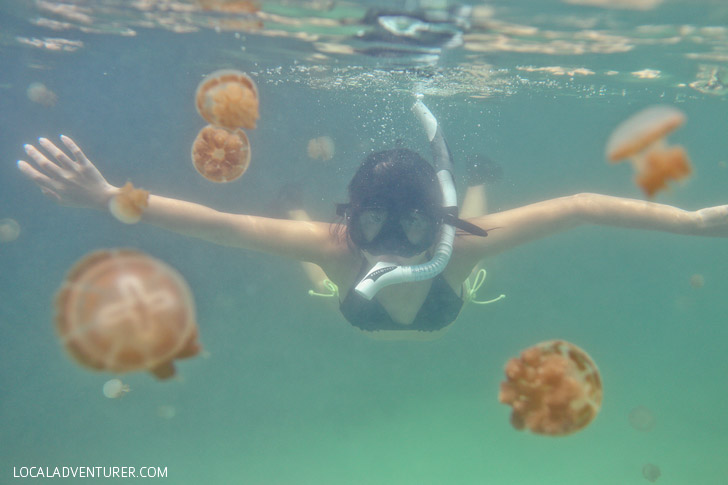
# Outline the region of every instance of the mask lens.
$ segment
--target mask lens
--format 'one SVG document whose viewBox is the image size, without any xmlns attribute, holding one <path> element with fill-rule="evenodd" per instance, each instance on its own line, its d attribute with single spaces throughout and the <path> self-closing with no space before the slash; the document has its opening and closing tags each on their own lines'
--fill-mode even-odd
<svg viewBox="0 0 728 485">
<path fill-rule="evenodd" d="M 374 240 L 381 230 L 388 218 L 388 211 L 383 208 L 369 208 L 361 211 L 358 216 L 358 224 L 362 235 L 367 242 Z"/>
<path fill-rule="evenodd" d="M 388 253 L 406 256 L 411 256 L 424 251 L 432 244 L 436 231 L 437 222 L 429 212 L 416 209 L 409 209 L 402 212 L 393 212 L 383 207 L 370 206 L 356 211 L 351 217 L 350 222 L 351 226 L 350 235 L 354 244 L 376 255 Z"/>
<path fill-rule="evenodd" d="M 400 224 L 406 235 L 410 243 L 417 245 L 422 243 L 425 239 L 429 237 L 433 228 L 434 220 L 429 216 L 420 211 L 415 209 L 407 213 L 400 218 Z"/>
</svg>

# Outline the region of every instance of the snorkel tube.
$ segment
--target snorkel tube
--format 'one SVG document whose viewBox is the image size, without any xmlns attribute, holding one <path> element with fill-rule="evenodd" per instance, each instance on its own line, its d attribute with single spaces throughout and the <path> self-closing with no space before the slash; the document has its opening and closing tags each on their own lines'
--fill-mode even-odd
<svg viewBox="0 0 728 485">
<path fill-rule="evenodd" d="M 400 266 L 393 263 L 383 262 L 376 263 L 363 279 L 355 286 L 355 291 L 363 297 L 370 301 L 383 287 L 398 283 L 421 281 L 433 278 L 442 272 L 449 262 L 453 249 L 453 244 L 456 230 L 455 226 L 448 224 L 446 218 L 441 227 L 441 237 L 435 249 L 432 259 L 423 264 L 407 266 Z M 442 194 L 443 212 L 457 218 L 457 198 L 449 149 L 436 119 L 430 111 L 421 100 L 422 95 L 416 95 L 417 100 L 411 109 L 423 125 L 432 150 L 434 164 Z"/>
</svg>

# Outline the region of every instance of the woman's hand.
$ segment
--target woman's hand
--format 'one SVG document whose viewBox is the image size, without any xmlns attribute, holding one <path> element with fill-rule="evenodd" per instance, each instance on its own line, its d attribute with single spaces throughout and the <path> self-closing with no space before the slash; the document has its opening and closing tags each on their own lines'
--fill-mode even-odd
<svg viewBox="0 0 728 485">
<path fill-rule="evenodd" d="M 18 169 L 27 177 L 36 183 L 44 194 L 62 205 L 100 209 L 105 210 L 108 202 L 118 189 L 110 184 L 106 180 L 98 170 L 89 160 L 72 139 L 62 135 L 60 139 L 72 155 L 72 159 L 46 138 L 39 138 L 39 145 L 54 159 L 55 163 L 34 146 L 27 144 L 24 148 L 29 157 L 35 162 L 35 166 L 23 160 L 18 160 Z"/>
</svg>

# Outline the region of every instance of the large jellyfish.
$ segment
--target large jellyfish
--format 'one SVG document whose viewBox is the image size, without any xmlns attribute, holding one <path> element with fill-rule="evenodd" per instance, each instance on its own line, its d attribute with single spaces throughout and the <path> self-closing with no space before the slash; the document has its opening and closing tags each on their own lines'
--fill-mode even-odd
<svg viewBox="0 0 728 485">
<path fill-rule="evenodd" d="M 666 143 L 667 136 L 682 125 L 685 120 L 684 114 L 676 108 L 670 106 L 658 105 L 644 109 L 618 125 L 611 135 L 607 143 L 606 152 L 607 159 L 611 162 L 630 161 L 635 169 L 635 182 L 650 198 L 666 187 L 669 180 L 680 180 L 689 176 L 692 170 L 690 161 L 684 148 L 678 145 L 670 146 Z"/>
<path fill-rule="evenodd" d="M 198 86 L 196 94 L 196 105 L 198 112 L 208 123 L 233 130 L 237 128 L 254 129 L 259 115 L 259 103 L 257 87 L 251 78 L 243 72 L 232 70 L 218 70 L 205 77 Z"/>
<path fill-rule="evenodd" d="M 56 296 L 56 328 L 62 344 L 81 365 L 93 369 L 119 373 L 146 370 L 163 380 L 175 375 L 174 360 L 194 356 L 200 351 L 193 298 L 187 283 L 177 271 L 164 263 L 140 252 L 126 249 L 96 251 L 86 256 L 72 268 Z"/>
<path fill-rule="evenodd" d="M 194 167 L 205 178 L 214 182 L 227 182 L 237 179 L 247 170 L 251 157 L 250 143 L 246 134 L 240 129 L 232 131 L 207 124 L 198 134 L 193 144 L 191 155 Z"/>
<path fill-rule="evenodd" d="M 538 434 L 556 436 L 570 434 L 584 428 L 596 417 L 602 403 L 602 384 L 596 365 L 586 352 L 573 344 L 562 340 L 554 340 L 540 343 L 521 352 L 520 357 L 509 360 L 505 367 L 506 381 L 502 382 L 499 397 L 500 402 L 512 406 L 511 423 L 518 430 L 527 429 Z"/>
</svg>

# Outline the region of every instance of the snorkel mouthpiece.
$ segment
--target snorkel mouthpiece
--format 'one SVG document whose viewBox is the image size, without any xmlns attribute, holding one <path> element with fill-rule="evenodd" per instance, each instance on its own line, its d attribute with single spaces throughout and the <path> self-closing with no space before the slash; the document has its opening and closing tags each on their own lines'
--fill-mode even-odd
<svg viewBox="0 0 728 485">
<path fill-rule="evenodd" d="M 447 265 L 451 257 L 456 228 L 444 221 L 441 228 L 441 236 L 431 260 L 420 265 L 400 266 L 394 263 L 378 262 L 356 286 L 355 291 L 368 300 L 372 299 L 381 289 L 387 286 L 398 283 L 420 281 L 433 278 L 442 272 Z M 442 132 L 435 117 L 421 100 L 422 95 L 416 95 L 417 99 L 413 106 L 412 110 L 423 125 L 433 153 L 433 159 L 439 184 L 442 192 L 443 210 L 457 217 L 457 197 L 453 175 L 450 153 Z"/>
</svg>

